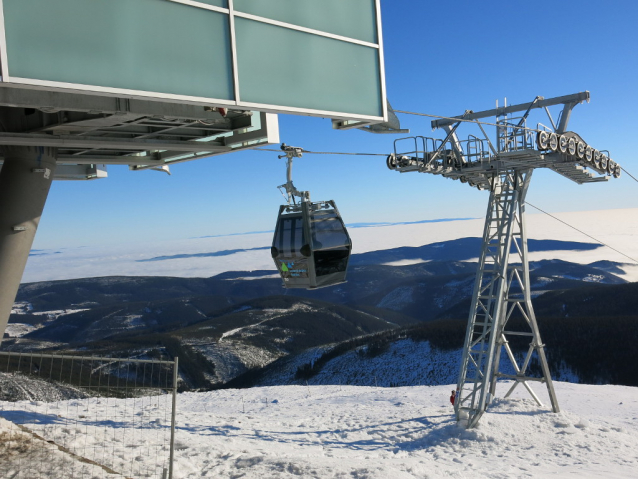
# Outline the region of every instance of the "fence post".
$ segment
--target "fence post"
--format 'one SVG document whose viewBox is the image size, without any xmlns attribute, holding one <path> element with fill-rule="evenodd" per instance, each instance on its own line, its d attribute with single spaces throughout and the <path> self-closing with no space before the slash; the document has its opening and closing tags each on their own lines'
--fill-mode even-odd
<svg viewBox="0 0 638 479">
<path fill-rule="evenodd" d="M 173 479 L 174 446 L 175 430 L 176 411 L 177 393 L 178 369 L 178 357 L 174 357 L 173 384 L 172 404 L 171 423 L 170 447 L 169 470 L 169 479 Z"/>
</svg>

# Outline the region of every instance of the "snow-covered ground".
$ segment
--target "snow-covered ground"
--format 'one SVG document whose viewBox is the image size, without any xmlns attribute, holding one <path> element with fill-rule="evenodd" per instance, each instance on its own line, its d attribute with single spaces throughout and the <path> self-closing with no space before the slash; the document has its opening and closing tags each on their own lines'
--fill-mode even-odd
<svg viewBox="0 0 638 479">
<path fill-rule="evenodd" d="M 260 386 L 301 385 L 321 386 L 326 385 L 374 386 L 387 387 L 399 386 L 444 385 L 456 382 L 462 357 L 462 348 L 452 349 L 441 349 L 431 345 L 430 341 L 418 341 L 408 338 L 403 338 L 378 346 L 375 350 L 375 343 L 371 341 L 368 345 L 358 347 L 342 354 L 320 360 L 323 355 L 330 352 L 335 345 L 330 344 L 308 349 L 301 353 L 284 357 L 278 362 L 273 364 L 260 374 L 254 385 Z M 573 383 L 581 383 L 581 378 L 567 365 L 563 362 L 559 367 L 554 366 L 551 371 L 553 379 Z M 503 350 L 501 356 L 499 371 L 504 374 L 517 374 L 511 362 Z M 319 360 L 320 365 L 310 377 L 298 376 L 297 372 L 304 369 L 311 364 L 317 366 Z M 518 365 L 522 365 L 527 351 L 513 351 Z"/>
<path fill-rule="evenodd" d="M 29 314 L 42 317 L 42 323 L 30 324 L 16 322 L 10 323 L 5 327 L 5 332 L 10 337 L 15 338 L 19 338 L 35 330 L 40 329 L 51 322 L 65 315 L 86 311 L 86 309 L 70 309 L 33 312 L 33 308 L 31 304 L 26 302 L 22 303 L 16 302 L 10 314 L 20 315 L 23 314 Z"/>
<path fill-rule="evenodd" d="M 39 328 L 33 325 L 21 323 L 11 323 L 6 326 L 5 330 L 5 334 L 6 334 L 10 337 L 17 338 L 21 337 Z"/>
<path fill-rule="evenodd" d="M 214 383 L 224 383 L 246 372 L 252 368 L 263 367 L 283 355 L 283 353 L 277 354 L 271 351 L 238 341 L 218 341 L 212 342 L 205 340 L 187 340 L 183 343 L 190 345 L 196 350 L 205 355 L 207 359 L 215 364 L 215 373 L 214 377 L 210 378 Z"/>
<path fill-rule="evenodd" d="M 8 421 L 0 418 L 0 466 L 3 472 L 3 478 L 14 479 L 38 479 L 48 477 L 54 478 L 71 477 L 81 477 L 87 479 L 101 479 L 105 471 L 100 466 L 84 462 L 54 445 L 35 437 L 27 432 L 21 431 Z M 114 479 L 124 477 L 118 474 L 108 476 Z"/>
<path fill-rule="evenodd" d="M 274 270 L 269 248 L 272 241 L 272 233 L 249 234 L 158 242 L 152 245 L 123 244 L 106 246 L 92 246 L 40 251 L 29 259 L 22 282 L 118 275 L 155 276 L 208 277 L 228 271 Z M 482 237 L 484 219 L 473 219 L 426 223 L 353 228 L 349 230 L 353 240 L 353 254 L 406 246 L 417 246 L 466 237 Z M 556 217 L 631 257 L 638 261 L 638 208 L 582 212 L 556 213 Z M 624 278 L 630 281 L 638 281 L 638 264 L 611 249 L 602 247 L 587 251 L 553 251 L 532 253 L 531 260 L 558 259 L 584 264 L 604 260 L 626 263 Z M 585 242 L 594 242 L 589 237 L 544 214 L 532 214 L 535 210 L 528 208 L 527 222 L 529 238 Z"/>
<path fill-rule="evenodd" d="M 576 385 L 560 382 L 555 384 L 562 412 L 555 414 L 537 406 L 520 387 L 511 399 L 497 399 L 476 429 L 466 430 L 456 424 L 448 398 L 452 386 L 423 386 L 392 388 L 341 386 L 284 386 L 179 394 L 174 478 L 331 478 L 386 479 L 455 477 L 460 478 L 635 478 L 638 467 L 638 387 Z M 91 409 L 84 420 L 83 430 L 97 438 L 108 452 L 113 438 L 128 445 L 119 461 L 154 461 L 154 457 L 140 457 L 136 444 L 157 433 L 153 428 L 135 431 L 136 438 L 123 437 L 120 433 L 105 433 L 91 424 L 91 417 L 102 417 L 99 410 L 106 402 L 93 399 L 72 400 L 81 407 L 66 407 L 66 402 L 57 403 L 59 417 Z M 42 427 L 38 411 L 51 410 L 51 405 L 29 402 L 20 405 L 40 420 L 24 424 L 38 431 Z M 133 400 L 109 400 L 109 408 L 130 409 Z M 15 455 L 0 457 L 0 467 L 7 471 L 7 461 L 15 460 Z M 533 385 L 542 399 L 547 397 L 542 386 Z M 120 424 L 115 420 L 100 426 L 117 428 Z M 150 404 L 142 407 L 142 414 L 152 414 Z M 56 442 L 64 442 L 64 433 L 60 427 Z M 497 393 L 503 395 L 507 384 L 502 384 Z M 0 435 L 7 426 L 7 422 L 0 422 Z M 161 420 L 157 426 L 168 427 Z"/>
</svg>

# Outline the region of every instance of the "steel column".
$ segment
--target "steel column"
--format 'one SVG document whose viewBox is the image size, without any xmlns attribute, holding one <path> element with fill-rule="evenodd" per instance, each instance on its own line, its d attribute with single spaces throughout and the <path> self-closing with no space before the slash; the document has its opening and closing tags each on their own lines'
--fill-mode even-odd
<svg viewBox="0 0 638 479">
<path fill-rule="evenodd" d="M 24 147 L 4 146 L 0 151 L 4 157 L 4 163 L 0 172 L 0 334 L 5 331 L 13 305 L 51 184 L 56 166 L 55 149 L 43 147 Z"/>
</svg>

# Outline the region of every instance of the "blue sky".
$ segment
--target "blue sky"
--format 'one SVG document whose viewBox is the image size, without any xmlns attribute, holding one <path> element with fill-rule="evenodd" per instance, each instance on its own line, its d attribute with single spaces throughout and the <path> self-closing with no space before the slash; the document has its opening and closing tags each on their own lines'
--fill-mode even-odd
<svg viewBox="0 0 638 479">
<path fill-rule="evenodd" d="M 536 95 L 550 97 L 590 90 L 592 102 L 575 107 L 569 129 L 578 132 L 590 145 L 611 151 L 611 156 L 634 175 L 638 175 L 638 161 L 635 156 L 638 123 L 635 119 L 638 67 L 638 4 L 630 0 L 534 2 L 512 1 L 476 1 L 436 2 L 421 0 L 382 0 L 383 29 L 388 97 L 395 109 L 452 116 L 469 109 L 477 111 L 492 108 L 506 97 L 509 104 L 532 101 Z M 166 240 L 273 229 L 281 196 L 275 187 L 285 181 L 285 164 L 275 153 L 244 152 L 172 166 L 172 176 L 150 171 L 132 172 L 126 167 L 109 167 L 109 179 L 87 182 L 54 182 L 34 245 L 38 249 L 97 244 L 127 243 L 148 244 Z M 311 191 L 314 200 L 334 199 L 347 223 L 388 222 L 460 217 L 483 217 L 489 194 L 435 175 L 401 174 L 387 170 L 384 157 L 307 155 L 295 162 L 294 179 L 297 188 Z M 626 175 L 605 184 L 577 185 L 548 170 L 537 170 L 534 175 L 527 201 L 551 212 L 638 207 L 638 184 Z M 281 141 L 310 150 L 391 153 L 394 135 L 374 135 L 359 131 L 333 131 L 329 119 L 280 115 Z M 416 135 L 442 137 L 441 132 L 431 132 L 430 119 L 400 115 L 401 123 Z M 546 118 L 538 115 L 531 125 Z M 466 129 L 460 135 L 477 132 Z"/>
</svg>

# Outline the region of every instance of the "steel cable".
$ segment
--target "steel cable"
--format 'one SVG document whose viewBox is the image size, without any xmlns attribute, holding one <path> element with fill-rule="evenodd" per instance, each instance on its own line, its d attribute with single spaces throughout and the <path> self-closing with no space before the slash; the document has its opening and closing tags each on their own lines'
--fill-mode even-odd
<svg viewBox="0 0 638 479">
<path fill-rule="evenodd" d="M 583 231 L 554 216 L 538 207 L 528 202 L 526 204 L 547 215 L 575 230 L 595 241 L 599 244 L 605 246 L 638 264 L 638 260 L 618 250 Z M 306 150 L 302 150 L 303 153 L 314 154 L 337 155 L 377 156 L 387 156 L 387 154 L 354 152 L 315 152 Z M 393 110 L 397 113 L 400 113 L 418 115 L 444 119 L 449 119 L 494 126 L 499 126 L 495 124 L 484 122 L 480 122 L 473 120 L 462 120 L 455 118 L 403 111 L 399 110 Z M 276 149 L 257 148 L 256 151 L 275 152 L 279 152 L 282 150 Z M 635 181 L 638 182 L 638 179 L 631 174 L 624 168 L 620 167 L 624 172 Z M 527 129 L 533 131 L 539 131 L 537 130 Z"/>
<path fill-rule="evenodd" d="M 621 165 L 621 170 L 635 181 L 638 182 L 638 179 L 631 174 L 624 168 Z"/>
<path fill-rule="evenodd" d="M 530 203 L 526 202 L 525 204 L 530 206 L 543 213 L 564 224 L 569 227 L 594 240 L 599 244 L 605 246 L 638 264 L 638 260 L 635 259 L 605 243 L 583 231 L 575 227 L 553 215 Z"/>
<path fill-rule="evenodd" d="M 457 122 L 464 122 L 483 125 L 502 127 L 504 124 L 500 124 L 475 120 L 472 120 L 455 117 L 448 117 L 439 115 L 429 114 L 399 110 L 393 110 L 395 113 L 408 114 L 408 115 L 423 116 L 432 118 L 449 120 Z M 533 131 L 537 132 L 546 130 L 531 128 L 521 126 L 517 128 L 521 130 Z"/>
<path fill-rule="evenodd" d="M 380 156 L 387 157 L 389 154 L 379 153 L 373 153 L 351 152 L 324 152 L 310 151 L 302 149 L 302 153 L 314 154 L 331 155 L 346 155 L 369 156 Z M 271 152 L 276 152 L 280 153 L 283 151 L 279 149 L 255 148 L 254 150 L 258 151 Z"/>
</svg>

